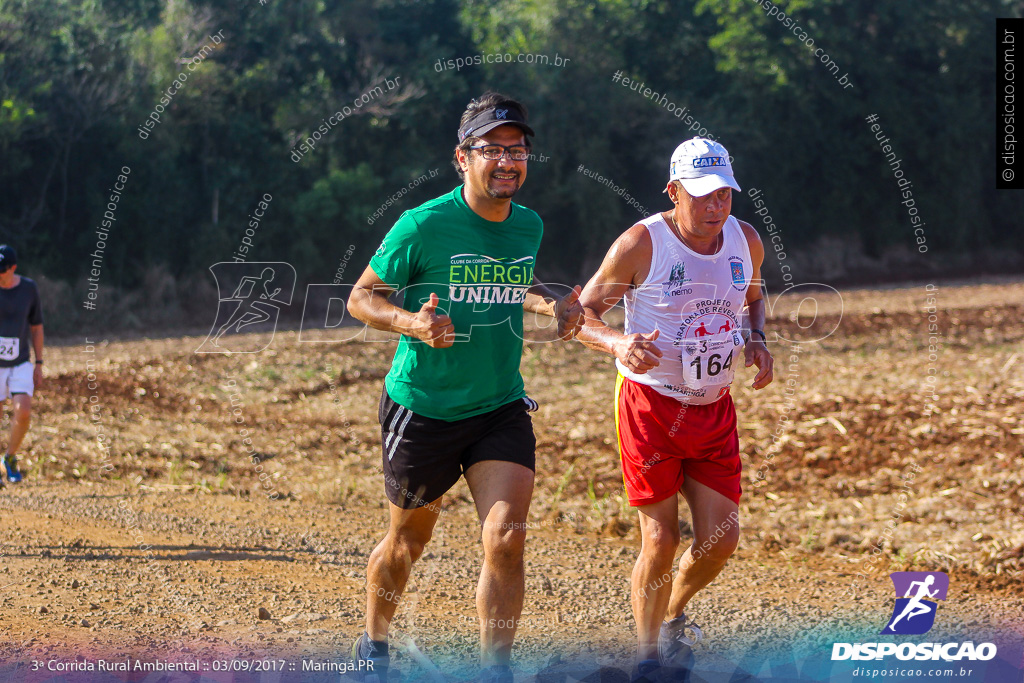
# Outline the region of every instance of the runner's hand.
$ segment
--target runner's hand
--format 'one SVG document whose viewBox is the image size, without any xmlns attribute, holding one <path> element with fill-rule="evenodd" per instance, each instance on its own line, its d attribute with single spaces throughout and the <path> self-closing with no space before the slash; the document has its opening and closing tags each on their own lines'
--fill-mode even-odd
<svg viewBox="0 0 1024 683">
<path fill-rule="evenodd" d="M 774 360 L 763 341 L 750 339 L 746 344 L 744 350 L 746 367 L 754 365 L 760 370 L 755 377 L 751 386 L 755 389 L 762 389 L 772 382 L 773 378 L 773 370 Z"/>
<path fill-rule="evenodd" d="M 617 345 L 615 355 L 618 360 L 629 369 L 635 373 L 642 374 L 659 365 L 663 353 L 652 343 L 660 336 L 660 331 L 656 328 L 653 332 L 644 334 L 636 334 L 625 335 Z"/>
<path fill-rule="evenodd" d="M 40 388 L 43 383 L 43 376 L 42 365 L 38 364 L 34 365 L 33 378 L 33 384 L 35 389 Z"/>
<path fill-rule="evenodd" d="M 454 343 L 454 329 L 449 315 L 436 315 L 439 299 L 436 293 L 431 293 L 429 301 L 425 302 L 419 311 L 414 314 L 414 324 L 410 334 L 434 348 L 448 348 Z"/>
<path fill-rule="evenodd" d="M 554 316 L 557 320 L 558 326 L 557 332 L 560 339 L 567 340 L 573 339 L 582 327 L 585 319 L 585 314 L 582 306 L 579 302 L 579 296 L 583 289 L 577 284 L 572 291 L 557 301 L 555 307 Z"/>
</svg>

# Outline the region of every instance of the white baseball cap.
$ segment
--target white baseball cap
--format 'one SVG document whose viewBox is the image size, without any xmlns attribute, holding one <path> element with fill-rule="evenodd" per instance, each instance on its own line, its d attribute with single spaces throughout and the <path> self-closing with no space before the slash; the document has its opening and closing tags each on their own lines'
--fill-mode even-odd
<svg viewBox="0 0 1024 683">
<path fill-rule="evenodd" d="M 718 142 L 705 138 L 695 137 L 680 144 L 672 154 L 670 169 L 670 181 L 679 180 L 689 195 L 696 197 L 704 196 L 724 187 L 730 187 L 737 191 L 741 189 L 735 180 L 729 154 L 725 147 Z"/>
</svg>

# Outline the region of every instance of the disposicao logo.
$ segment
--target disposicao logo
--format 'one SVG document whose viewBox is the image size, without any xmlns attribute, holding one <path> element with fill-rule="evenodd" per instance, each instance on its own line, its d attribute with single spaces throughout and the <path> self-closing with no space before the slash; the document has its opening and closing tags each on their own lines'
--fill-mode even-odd
<svg viewBox="0 0 1024 683">
<path fill-rule="evenodd" d="M 920 635 L 928 632 L 933 626 L 939 601 L 946 601 L 949 584 L 948 576 L 941 572 L 896 572 L 889 574 L 894 586 L 896 599 L 891 617 L 880 633 L 887 635 Z M 961 643 L 834 643 L 831 660 L 880 660 L 893 654 L 900 660 L 932 660 L 957 661 L 965 659 L 986 661 L 995 657 L 998 648 L 992 643 L 983 643 L 976 646 L 972 641 Z"/>
<path fill-rule="evenodd" d="M 944 601 L 947 596 L 949 581 L 948 576 L 941 572 L 896 572 L 889 575 L 893 582 L 897 598 L 891 619 L 881 633 L 886 634 L 919 635 L 928 632 L 933 626 L 938 604 L 936 601 Z"/>
</svg>

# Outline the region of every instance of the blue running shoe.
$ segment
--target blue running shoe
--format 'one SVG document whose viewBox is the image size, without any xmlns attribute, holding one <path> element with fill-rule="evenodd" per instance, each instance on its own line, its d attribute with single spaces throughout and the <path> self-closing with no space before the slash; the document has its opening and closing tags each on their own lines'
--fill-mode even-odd
<svg viewBox="0 0 1024 683">
<path fill-rule="evenodd" d="M 365 683 L 387 683 L 390 663 L 388 644 L 372 641 L 365 631 L 355 642 L 352 649 L 352 659 L 357 665 L 357 671 L 353 672 L 353 677 Z"/>
<path fill-rule="evenodd" d="M 660 683 L 662 670 L 659 660 L 656 659 L 640 660 L 635 665 L 631 674 L 630 679 L 631 683 Z"/>
<path fill-rule="evenodd" d="M 509 665 L 493 665 L 482 670 L 479 679 L 480 683 L 514 683 L 514 676 Z"/>
<path fill-rule="evenodd" d="M 3 463 L 8 480 L 12 483 L 16 483 L 21 482 L 23 477 L 21 472 L 17 469 L 17 459 L 15 455 L 9 454 L 5 454 L 3 457 Z"/>
</svg>

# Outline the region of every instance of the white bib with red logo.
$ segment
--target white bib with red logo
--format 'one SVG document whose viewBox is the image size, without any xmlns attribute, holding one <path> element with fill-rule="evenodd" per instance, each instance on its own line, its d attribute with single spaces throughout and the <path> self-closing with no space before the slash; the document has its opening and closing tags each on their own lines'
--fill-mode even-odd
<svg viewBox="0 0 1024 683">
<path fill-rule="evenodd" d="M 659 213 L 642 220 L 652 239 L 652 262 L 647 278 L 641 286 L 630 289 L 625 296 L 625 334 L 661 332 L 654 344 L 663 354 L 659 366 L 641 374 L 632 372 L 616 359 L 616 366 L 623 376 L 688 404 L 710 404 L 725 395 L 733 380 L 736 365 L 743 362 L 743 336 L 745 299 L 753 269 L 747 241 L 737 220 L 731 216 L 723 223 L 723 246 L 713 255 L 698 254 L 684 244 Z"/>
</svg>

